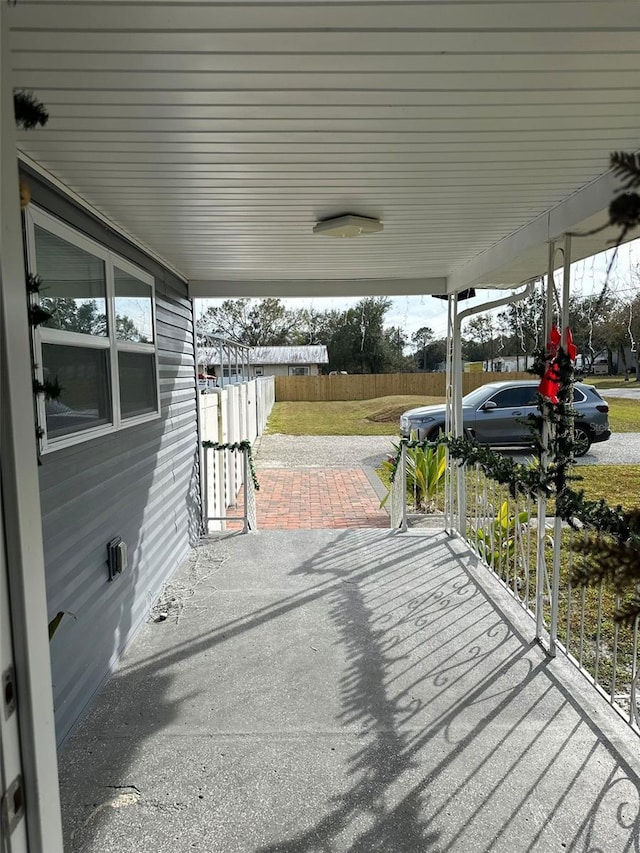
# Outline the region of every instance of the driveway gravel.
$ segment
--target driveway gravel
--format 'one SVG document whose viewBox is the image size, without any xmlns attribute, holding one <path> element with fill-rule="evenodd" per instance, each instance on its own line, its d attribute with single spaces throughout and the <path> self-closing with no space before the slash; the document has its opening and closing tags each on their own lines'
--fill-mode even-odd
<svg viewBox="0 0 640 853">
<path fill-rule="evenodd" d="M 393 452 L 394 436 L 295 436 L 276 434 L 261 436 L 256 451 L 256 468 L 298 468 L 302 467 L 319 468 L 344 467 L 375 467 L 389 454 Z M 588 454 L 578 460 L 579 464 L 640 464 L 640 433 L 615 433 L 609 441 L 593 445 Z M 514 451 L 513 455 L 524 460 L 529 454 L 525 451 Z"/>
<path fill-rule="evenodd" d="M 640 383 L 634 382 L 628 385 L 610 389 L 603 389 L 599 391 L 602 397 L 606 399 L 610 397 L 616 397 L 630 399 L 640 400 Z"/>
<path fill-rule="evenodd" d="M 640 464 L 640 433 L 618 433 L 612 435 L 608 441 L 593 445 L 585 456 L 577 461 L 581 464 Z"/>
<path fill-rule="evenodd" d="M 256 452 L 256 468 L 298 468 L 303 467 L 320 468 L 343 467 L 375 467 L 389 454 L 393 452 L 393 436 L 294 436 L 282 434 L 274 434 L 261 436 Z"/>
</svg>

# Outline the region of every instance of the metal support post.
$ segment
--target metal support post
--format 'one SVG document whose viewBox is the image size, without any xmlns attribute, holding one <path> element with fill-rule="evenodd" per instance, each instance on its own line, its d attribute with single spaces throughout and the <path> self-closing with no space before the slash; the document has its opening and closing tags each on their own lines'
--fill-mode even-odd
<svg viewBox="0 0 640 853">
<path fill-rule="evenodd" d="M 464 433 L 462 397 L 463 368 L 462 359 L 461 322 L 459 318 L 457 296 L 453 318 L 452 383 L 453 435 L 457 438 L 462 437 Z M 455 482 L 457 510 L 457 516 L 456 525 L 458 533 L 462 536 L 466 536 L 466 466 L 455 465 Z"/>
<path fill-rule="evenodd" d="M 244 518 L 243 531 L 245 533 L 249 532 L 248 515 L 248 478 L 249 474 L 248 455 L 246 448 L 243 452 L 243 483 L 244 491 L 243 489 L 244 501 L 243 514 Z"/>
<path fill-rule="evenodd" d="M 545 525 L 547 500 L 542 496 L 538 498 L 537 523 L 536 595 L 536 638 L 541 640 L 544 624 L 544 595 L 547 570 L 545 552 L 546 529 Z M 555 240 L 548 243 L 548 258 L 545 313 L 543 334 L 545 347 L 548 340 L 553 322 L 554 282 Z M 547 449 L 550 437 L 550 428 L 547 422 L 543 420 L 541 438 L 544 449 L 541 455 L 540 463 L 543 470 L 547 469 L 549 462 L 549 455 Z"/>
<path fill-rule="evenodd" d="M 204 448 L 200 444 L 200 450 L 202 461 L 202 503 L 203 507 L 202 518 L 202 527 L 205 534 L 209 533 L 208 525 L 209 511 L 209 458 L 210 452 L 215 454 L 215 451 L 208 448 Z"/>
<path fill-rule="evenodd" d="M 454 370 L 454 346 L 457 306 L 457 294 L 449 295 L 448 306 L 446 365 L 445 390 L 445 431 L 448 436 L 453 431 L 453 392 Z M 445 472 L 445 528 L 450 535 L 454 533 L 455 517 L 454 513 L 455 473 L 451 467 L 451 461 L 447 449 L 447 462 Z"/>
<path fill-rule="evenodd" d="M 202 402 L 203 398 L 200 393 L 198 382 L 199 367 L 198 360 L 198 339 L 196 317 L 196 304 L 194 299 L 189 299 L 190 303 L 193 323 L 192 335 L 194 356 L 196 361 L 195 382 L 196 406 L 196 429 L 198 453 L 198 462 L 200 473 L 203 466 L 206 466 L 206 453 L 202 446 Z M 203 483 L 203 475 L 198 477 L 198 483 L 200 503 L 200 533 L 206 532 L 207 528 L 206 517 L 208 512 L 205 506 L 206 500 Z M 207 367 L 205 364 L 203 373 L 207 376 Z"/>
<path fill-rule="evenodd" d="M 554 526 L 554 544 L 553 567 L 551 594 L 551 612 L 549 653 L 555 657 L 556 651 L 558 624 L 560 563 L 562 528 L 562 520 L 556 511 Z M 570 282 L 571 250 L 571 236 L 567 233 L 564 238 L 564 257 L 562 298 L 561 311 L 562 337 L 561 341 L 563 350 L 567 353 Z"/>
<path fill-rule="evenodd" d="M 401 446 L 401 455 L 400 459 L 401 477 L 402 512 L 402 519 L 400 527 L 400 532 L 406 532 L 408 528 L 407 519 L 407 500 L 406 496 L 407 490 L 407 479 L 406 456 L 407 447 L 404 443 Z"/>
<path fill-rule="evenodd" d="M 563 291 L 561 311 L 562 333 L 562 345 L 566 352 L 567 342 L 567 331 L 569 323 L 569 304 L 571 264 L 571 243 L 572 241 L 571 234 L 566 234 L 564 238 L 564 255 L 563 278 Z"/>
<path fill-rule="evenodd" d="M 22 230 L 20 212 L 9 26 L 15 9 L 3 2 L 0 9 L 0 431 L 1 439 L 0 462 L 0 547 L 3 551 L 0 561 L 2 608 L 2 666 L 11 652 L 5 645 L 10 634 L 12 645 L 13 673 L 5 671 L 0 730 L 0 789 L 1 805 L 0 848 L 16 852 L 27 849 L 32 853 L 63 853 L 48 631 L 48 622 L 37 461 Z"/>
<path fill-rule="evenodd" d="M 489 310 L 513 303 L 527 297 L 533 291 L 534 283 L 530 282 L 523 290 L 482 305 L 469 308 L 458 313 L 457 294 L 450 298 L 448 324 L 447 351 L 447 374 L 446 383 L 447 391 L 446 430 L 447 434 L 452 433 L 457 437 L 464 436 L 464 427 L 462 397 L 463 366 L 462 362 L 461 329 L 462 320 L 483 310 Z M 447 468 L 448 479 L 445 479 L 445 492 L 449 509 L 445 516 L 445 522 L 449 531 L 453 527 L 454 517 L 458 532 L 464 536 L 466 532 L 466 467 L 456 466 L 455 471 L 451 472 L 448 457 Z M 454 514 L 454 495 L 457 500 L 457 514 Z"/>
</svg>

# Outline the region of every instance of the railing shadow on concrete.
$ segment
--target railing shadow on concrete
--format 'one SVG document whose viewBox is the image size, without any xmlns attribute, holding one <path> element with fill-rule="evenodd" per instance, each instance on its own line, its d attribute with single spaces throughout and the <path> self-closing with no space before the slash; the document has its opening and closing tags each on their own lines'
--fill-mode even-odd
<svg viewBox="0 0 640 853">
<path fill-rule="evenodd" d="M 148 678 L 158 685 L 149 727 L 140 730 L 138 744 L 127 743 L 107 757 L 115 779 L 124 777 L 131 758 L 157 726 L 168 726 L 177 709 L 165 673 L 178 663 L 328 597 L 338 650 L 345 663 L 340 680 L 341 709 L 335 723 L 351 741 L 360 742 L 346 759 L 346 788 L 324 804 L 313 804 L 313 813 L 325 812 L 300 831 L 253 849 L 262 853 L 297 853 L 344 850 L 354 853 L 399 853 L 466 850 L 474 836 L 478 851 L 505 850 L 517 831 L 522 852 L 557 849 L 592 851 L 634 849 L 640 829 L 638 776 L 615 742 L 592 721 L 591 708 L 583 706 L 558 676 L 557 667 L 521 629 L 515 605 L 505 616 L 483 574 L 470 571 L 459 543 L 442 535 L 400 537 L 375 531 L 348 531 L 317 550 L 291 574 L 313 580 L 311 585 L 291 593 L 283 591 L 275 600 L 140 661 L 116 674 L 113 700 L 131 691 L 137 702 L 136 685 Z M 112 810 L 106 809 L 95 818 L 95 825 L 111 817 Z M 562 837 L 554 836 L 556 820 L 563 827 Z M 102 710 L 106 722 L 112 708 Z"/>
<path fill-rule="evenodd" d="M 366 822 L 371 826 L 347 849 L 360 852 L 373 851 L 457 850 L 473 821 L 497 823 L 495 833 L 486 850 L 494 850 L 518 814 L 529 808 L 528 800 L 549 774 L 559 772 L 575 747 L 573 735 L 589 728 L 594 734 L 593 744 L 564 793 L 586 782 L 589 765 L 596 762 L 597 751 L 614 751 L 571 695 L 548 670 L 548 661 L 541 658 L 535 645 L 517 634 L 482 591 L 460 567 L 444 565 L 411 588 L 403 604 L 397 604 L 397 580 L 384 584 L 385 590 L 370 597 L 366 585 L 350 585 L 335 591 L 333 612 L 351 661 L 343 679 L 343 725 L 361 725 L 364 745 L 352 756 L 350 774 L 358 778 L 320 823 L 287 841 L 262 848 L 261 853 L 297 853 L 322 849 L 332 850 L 348 823 Z M 572 850 L 597 819 L 598 806 L 618 784 L 621 790 L 618 814 L 630 793 L 616 774 L 621 769 L 632 791 L 632 800 L 638 801 L 638 780 L 620 755 L 605 787 L 596 791 L 578 823 L 572 842 L 561 845 Z M 550 736 L 558 718 L 570 708 L 576 716 L 575 728 L 552 753 L 542 756 L 537 744 Z M 468 795 L 476 802 L 446 841 L 435 829 L 437 819 L 456 811 Z M 427 775 L 420 775 L 421 755 L 438 738 L 447 745 L 441 758 L 432 762 Z M 514 799 L 510 783 L 529 760 L 535 764 L 520 800 Z M 526 724 L 529 716 L 538 714 L 554 694 L 556 699 L 549 718 L 531 735 Z M 437 808 L 429 808 L 430 792 L 442 777 L 449 777 Z M 411 695 L 425 681 L 437 688 L 426 702 Z M 409 775 L 415 781 L 404 795 L 392 797 L 401 779 Z M 511 726 L 505 730 L 499 723 L 514 704 L 520 707 Z M 541 825 L 522 850 L 536 850 L 545 830 Z M 478 741 L 497 725 L 497 736 L 490 737 L 490 749 L 478 748 Z M 638 834 L 638 810 L 628 826 L 630 839 Z M 457 695 L 460 678 L 475 673 L 462 695 Z M 419 723 L 429 705 L 437 707 L 424 727 Z M 504 798 L 508 798 L 510 815 L 496 821 L 494 815 L 504 813 Z M 474 790 L 479 779 L 484 787 L 480 799 Z M 532 693 L 532 702 L 521 702 L 522 693 Z M 448 691 L 452 691 L 452 700 L 442 702 Z M 478 622 L 478 608 L 486 611 Z M 487 770 L 493 780 L 486 786 Z M 403 669 L 392 675 L 399 662 Z M 440 634 L 439 646 L 431 643 Z M 595 850 L 586 841 L 583 849 Z M 419 658 L 410 662 L 419 649 Z"/>
</svg>

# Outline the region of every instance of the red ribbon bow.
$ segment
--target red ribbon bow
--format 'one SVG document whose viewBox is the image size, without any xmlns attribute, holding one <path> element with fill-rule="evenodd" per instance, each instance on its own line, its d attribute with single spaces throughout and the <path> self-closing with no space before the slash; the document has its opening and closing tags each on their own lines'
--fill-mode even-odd
<svg viewBox="0 0 640 853">
<path fill-rule="evenodd" d="M 557 361 L 557 354 L 562 340 L 560 332 L 554 324 L 551 329 L 547 346 L 546 356 L 547 358 L 547 367 L 539 386 L 539 393 L 553 404 L 559 403 L 558 394 L 560 387 L 559 369 Z M 577 349 L 573 341 L 571 330 L 568 326 L 566 330 L 567 342 L 567 352 L 571 360 L 575 361 L 577 354 Z"/>
</svg>

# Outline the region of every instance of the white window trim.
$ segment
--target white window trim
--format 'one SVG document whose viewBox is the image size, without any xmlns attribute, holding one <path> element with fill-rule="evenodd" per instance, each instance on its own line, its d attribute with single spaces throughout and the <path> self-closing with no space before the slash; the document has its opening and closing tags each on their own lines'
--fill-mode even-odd
<svg viewBox="0 0 640 853">
<path fill-rule="evenodd" d="M 293 376 L 307 376 L 311 375 L 310 365 L 288 365 L 288 375 Z M 296 373 L 292 372 L 298 370 L 303 370 L 307 372 L 301 373 Z"/>
<path fill-rule="evenodd" d="M 109 335 L 103 337 L 43 327 L 33 328 L 34 353 L 36 365 L 36 377 L 40 382 L 44 381 L 42 365 L 42 343 L 78 346 L 110 350 L 110 388 L 112 415 L 112 423 L 57 438 L 48 439 L 46 432 L 45 396 L 38 394 L 36 407 L 38 423 L 45 435 L 40 439 L 40 449 L 43 454 L 83 443 L 92 439 L 112 434 L 128 428 L 159 419 L 161 415 L 155 284 L 153 276 L 50 214 L 31 204 L 25 213 L 25 225 L 29 268 L 32 273 L 37 274 L 34 228 L 36 224 L 69 243 L 103 260 L 105 264 L 106 306 Z M 151 289 L 153 344 L 117 340 L 115 332 L 115 296 L 114 267 L 148 285 Z M 121 411 L 118 355 L 120 351 L 146 353 L 155 355 L 156 412 L 123 419 Z"/>
</svg>

